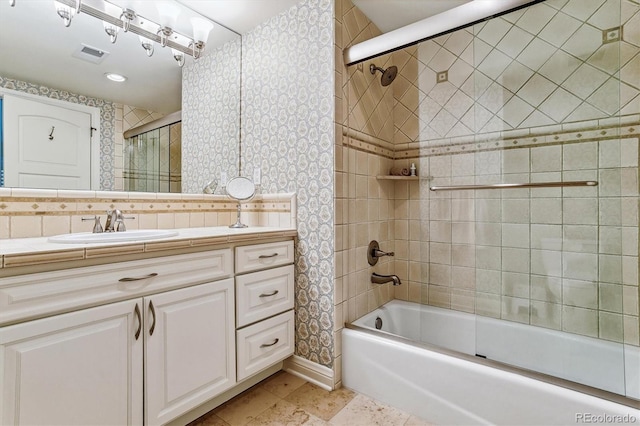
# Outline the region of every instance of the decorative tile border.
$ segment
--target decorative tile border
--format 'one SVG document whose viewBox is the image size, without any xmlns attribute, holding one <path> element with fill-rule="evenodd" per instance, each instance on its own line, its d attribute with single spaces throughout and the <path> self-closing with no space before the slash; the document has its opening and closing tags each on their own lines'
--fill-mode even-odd
<svg viewBox="0 0 640 426">
<path fill-rule="evenodd" d="M 395 150 L 387 148 L 389 144 L 383 141 L 375 140 L 371 136 L 348 130 L 343 132 L 343 144 L 358 150 L 376 154 L 395 159 L 407 159 L 509 149 L 518 148 L 606 140 L 624 138 L 631 138 L 640 136 L 640 114 L 613 119 L 594 120 L 520 130 L 481 134 L 476 136 L 441 139 L 396 145 Z"/>
<path fill-rule="evenodd" d="M 227 225 L 234 222 L 238 204 L 228 197 L 220 195 L 188 194 L 136 193 L 95 191 L 65 191 L 12 188 L 0 188 L 0 246 L 3 239 L 35 237 L 90 230 L 91 226 L 80 221 L 82 217 L 104 216 L 107 210 L 119 209 L 127 216 L 132 216 L 131 229 L 142 228 L 192 228 Z M 291 193 L 280 194 L 259 194 L 249 202 L 242 203 L 242 221 L 252 226 L 268 226 L 295 227 L 297 222 L 296 217 L 295 195 Z"/>
<path fill-rule="evenodd" d="M 0 216 L 15 216 L 89 214 L 102 213 L 107 210 L 117 208 L 126 213 L 181 213 L 204 212 L 236 211 L 237 203 L 228 197 L 220 195 L 143 193 L 130 193 L 114 192 L 35 190 L 11 188 L 0 188 Z M 258 196 L 250 202 L 242 203 L 243 211 L 254 212 L 292 212 L 292 194 L 264 194 Z"/>
</svg>

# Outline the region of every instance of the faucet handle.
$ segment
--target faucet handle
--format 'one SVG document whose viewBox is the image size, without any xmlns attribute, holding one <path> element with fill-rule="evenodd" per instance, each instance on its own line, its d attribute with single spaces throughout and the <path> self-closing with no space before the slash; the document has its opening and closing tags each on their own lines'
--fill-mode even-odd
<svg viewBox="0 0 640 426">
<path fill-rule="evenodd" d="M 85 221 L 94 220 L 94 226 L 92 232 L 95 233 L 101 233 L 104 231 L 102 226 L 100 222 L 100 217 L 98 216 L 95 216 L 91 217 L 87 217 L 89 218 L 84 217 L 80 220 Z"/>
<path fill-rule="evenodd" d="M 393 252 L 385 252 L 381 250 L 377 249 L 373 249 L 372 256 L 376 257 L 391 256 L 395 256 L 395 253 Z"/>
<path fill-rule="evenodd" d="M 118 232 L 122 232 L 126 231 L 126 227 L 124 221 L 125 220 L 132 220 L 136 218 L 132 216 L 128 217 L 124 217 L 121 212 L 117 215 L 115 223 L 115 231 Z"/>
<path fill-rule="evenodd" d="M 379 258 L 385 256 L 393 256 L 396 254 L 393 252 L 385 252 L 379 249 L 379 244 L 376 240 L 372 240 L 369 244 L 367 252 L 367 258 L 369 265 L 373 266 L 373 265 L 377 264 Z"/>
</svg>

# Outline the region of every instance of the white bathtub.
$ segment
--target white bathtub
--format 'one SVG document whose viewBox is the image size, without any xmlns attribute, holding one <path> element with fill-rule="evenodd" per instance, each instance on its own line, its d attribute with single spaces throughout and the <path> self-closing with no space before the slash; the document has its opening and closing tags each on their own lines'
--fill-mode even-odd
<svg viewBox="0 0 640 426">
<path fill-rule="evenodd" d="M 546 424 L 577 424 L 605 420 L 640 424 L 640 410 L 521 375 L 468 360 L 446 352 L 453 351 L 473 356 L 477 353 L 488 358 L 575 381 L 638 399 L 640 395 L 640 352 L 638 348 L 560 332 L 401 301 L 393 301 L 352 323 L 357 327 L 375 330 L 375 319 L 381 317 L 383 324 L 382 331 L 416 341 L 426 342 L 447 349 L 442 351 L 386 338 L 384 334 L 345 328 L 342 333 L 342 376 L 344 386 L 385 402 L 437 424 Z M 591 417 L 604 415 L 621 417 Z"/>
</svg>

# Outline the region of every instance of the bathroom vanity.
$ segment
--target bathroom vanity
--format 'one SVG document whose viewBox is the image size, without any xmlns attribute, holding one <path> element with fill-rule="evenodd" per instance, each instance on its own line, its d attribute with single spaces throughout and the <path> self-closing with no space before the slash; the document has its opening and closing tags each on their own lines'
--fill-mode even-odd
<svg viewBox="0 0 640 426">
<path fill-rule="evenodd" d="M 171 422 L 214 398 L 220 403 L 249 386 L 265 372 L 294 353 L 294 229 L 254 228 L 237 230 L 219 227 L 180 230 L 177 237 L 144 243 L 73 245 L 50 244 L 45 238 L 33 238 L 34 252 L 3 248 L 0 280 L 0 424 L 138 424 L 157 425 Z M 64 262 L 55 261 L 71 252 L 82 253 L 82 259 Z"/>
</svg>

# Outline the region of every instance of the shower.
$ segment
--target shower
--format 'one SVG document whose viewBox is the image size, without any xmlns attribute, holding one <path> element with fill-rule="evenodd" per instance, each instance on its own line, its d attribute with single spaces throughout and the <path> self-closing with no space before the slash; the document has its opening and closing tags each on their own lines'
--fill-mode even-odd
<svg viewBox="0 0 640 426">
<path fill-rule="evenodd" d="M 375 74 L 376 71 L 380 71 L 382 73 L 381 80 L 381 86 L 388 86 L 393 82 L 397 75 L 397 66 L 389 66 L 386 70 L 379 67 L 375 66 L 375 64 L 370 64 L 370 70 L 371 74 Z"/>
</svg>

